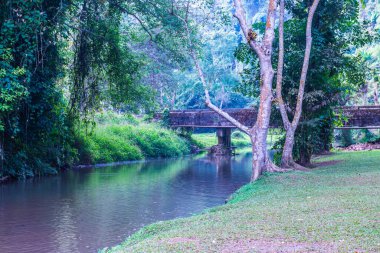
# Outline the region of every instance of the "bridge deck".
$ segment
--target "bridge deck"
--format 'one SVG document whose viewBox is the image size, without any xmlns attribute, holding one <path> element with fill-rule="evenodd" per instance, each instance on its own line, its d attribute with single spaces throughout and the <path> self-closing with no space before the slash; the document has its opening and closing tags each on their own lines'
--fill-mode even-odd
<svg viewBox="0 0 380 253">
<path fill-rule="evenodd" d="M 209 128 L 235 128 L 231 123 L 221 116 L 213 111 L 205 109 L 207 110 L 182 110 L 170 111 L 169 115 L 170 125 L 174 127 Z M 339 107 L 335 108 L 336 113 L 341 114 L 346 121 L 344 122 L 343 126 L 336 128 L 380 128 L 380 106 L 347 106 L 345 107 Z M 257 109 L 236 109 L 225 109 L 230 115 L 245 125 L 250 127 L 254 125 L 257 117 Z M 272 123 L 270 127 L 279 127 L 273 124 Z"/>
</svg>

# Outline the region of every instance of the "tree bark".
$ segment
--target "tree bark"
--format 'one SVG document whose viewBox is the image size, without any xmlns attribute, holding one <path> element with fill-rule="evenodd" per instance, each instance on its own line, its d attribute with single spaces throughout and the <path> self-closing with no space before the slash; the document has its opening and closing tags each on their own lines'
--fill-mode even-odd
<svg viewBox="0 0 380 253">
<path fill-rule="evenodd" d="M 281 166 L 288 168 L 294 167 L 295 163 L 294 164 L 293 153 L 294 142 L 295 132 L 293 128 L 289 127 L 286 132 L 286 136 L 285 143 L 283 149 L 282 157 Z"/>
<path fill-rule="evenodd" d="M 261 79 L 262 84 L 260 96 L 260 104 L 257 117 L 256 123 L 254 127 L 251 131 L 251 135 L 253 156 L 253 167 L 252 176 L 251 180 L 253 181 L 257 179 L 261 175 L 263 171 L 269 171 L 272 165 L 270 160 L 269 160 L 267 148 L 267 137 L 269 126 L 269 122 L 271 113 L 272 95 L 272 91 L 271 89 L 273 80 L 274 72 L 271 63 L 270 58 L 264 59 L 263 60 L 260 65 L 262 74 Z"/>
<path fill-rule="evenodd" d="M 282 83 L 283 77 L 284 55 L 284 4 L 284 0 L 280 0 L 280 5 L 279 26 L 279 46 L 278 67 L 277 71 L 276 90 L 276 97 L 280 112 L 283 122 L 285 130 L 287 130 L 290 126 L 290 122 L 287 113 L 284 101 L 282 95 Z"/>
<path fill-rule="evenodd" d="M 312 5 L 309 10 L 306 31 L 306 45 L 298 92 L 296 108 L 292 122 L 289 119 L 286 111 L 285 104 L 282 97 L 282 83 L 284 59 L 284 27 L 283 29 L 284 21 L 284 0 L 280 0 L 279 35 L 279 54 L 276 89 L 276 96 L 286 132 L 286 140 L 283 149 L 281 166 L 286 167 L 298 167 L 294 161 L 292 155 L 295 138 L 295 132 L 298 126 L 302 111 L 302 107 L 305 87 L 310 57 L 312 42 L 312 21 L 320 0 L 314 0 Z"/>
</svg>

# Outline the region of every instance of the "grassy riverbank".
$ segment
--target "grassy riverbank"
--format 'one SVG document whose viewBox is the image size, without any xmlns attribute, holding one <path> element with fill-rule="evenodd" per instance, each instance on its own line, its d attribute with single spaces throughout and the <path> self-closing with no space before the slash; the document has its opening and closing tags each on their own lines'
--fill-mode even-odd
<svg viewBox="0 0 380 253">
<path fill-rule="evenodd" d="M 309 172 L 292 172 L 281 174 L 266 175 L 256 182 L 245 186 L 232 196 L 228 204 L 209 210 L 202 214 L 187 218 L 158 223 L 145 227 L 133 235 L 123 244 L 108 251 L 111 252 L 249 252 L 253 251 L 280 252 L 380 252 L 380 151 L 365 151 L 363 152 L 340 152 L 333 155 L 320 158 L 316 161 L 328 165 Z"/>
<path fill-rule="evenodd" d="M 87 136 L 83 135 L 79 147 L 80 162 L 88 164 L 99 163 L 104 163 L 134 160 L 140 160 L 146 158 L 171 157 L 184 155 L 190 153 L 190 142 L 187 140 L 178 136 L 175 132 L 153 123 L 136 123 L 132 124 L 112 124 L 98 125 L 92 134 Z"/>
</svg>

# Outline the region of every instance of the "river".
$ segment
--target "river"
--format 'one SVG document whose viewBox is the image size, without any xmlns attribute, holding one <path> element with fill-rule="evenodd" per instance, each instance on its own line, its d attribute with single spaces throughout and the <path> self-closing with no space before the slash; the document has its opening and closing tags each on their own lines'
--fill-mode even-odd
<svg viewBox="0 0 380 253">
<path fill-rule="evenodd" d="M 251 171 L 251 155 L 247 153 L 231 158 L 212 159 L 206 156 L 187 157 L 175 159 L 165 159 L 98 168 L 70 170 L 53 177 L 46 177 L 8 183 L 0 186 L 0 253 L 45 252 L 95 252 L 99 249 L 116 245 L 124 241 L 126 237 L 145 225 L 158 221 L 189 216 L 208 208 L 223 204 L 230 194 L 245 184 L 249 182 Z"/>
</svg>

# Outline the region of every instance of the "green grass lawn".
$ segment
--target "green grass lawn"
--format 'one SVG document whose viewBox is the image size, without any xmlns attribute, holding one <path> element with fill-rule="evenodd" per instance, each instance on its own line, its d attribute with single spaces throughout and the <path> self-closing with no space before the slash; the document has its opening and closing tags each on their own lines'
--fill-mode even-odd
<svg viewBox="0 0 380 253">
<path fill-rule="evenodd" d="M 294 172 L 265 175 L 259 181 L 245 186 L 233 195 L 228 204 L 208 210 L 201 214 L 186 218 L 163 222 L 147 226 L 127 239 L 123 244 L 109 250 L 109 252 L 380 252 L 380 151 L 366 151 L 364 152 L 341 152 L 316 160 L 331 165 L 318 168 L 308 172 Z"/>
</svg>

